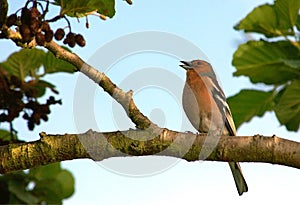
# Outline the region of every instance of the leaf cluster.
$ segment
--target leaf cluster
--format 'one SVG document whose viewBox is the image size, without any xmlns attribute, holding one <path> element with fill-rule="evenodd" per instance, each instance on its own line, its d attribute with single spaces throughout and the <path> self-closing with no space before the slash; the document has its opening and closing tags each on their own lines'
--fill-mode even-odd
<svg viewBox="0 0 300 205">
<path fill-rule="evenodd" d="M 62 204 L 62 200 L 69 197 L 73 194 L 74 190 L 74 178 L 70 172 L 60 167 L 60 163 L 56 163 L 32 169 L 28 172 L 21 171 L 5 175 L 6 176 L 0 176 L 0 204 Z"/>
<path fill-rule="evenodd" d="M 284 125 L 288 130 L 293 131 L 299 130 L 300 120 L 300 46 L 299 38 L 300 26 L 300 17 L 299 13 L 300 5 L 300 0 L 277 0 L 272 4 L 265 4 L 257 7 L 252 11 L 234 27 L 237 30 L 242 30 L 247 33 L 251 33 L 262 38 L 256 40 L 252 40 L 240 45 L 234 54 L 232 63 L 236 69 L 234 76 L 247 76 L 253 84 L 264 84 L 267 88 L 272 87 L 267 91 L 246 89 L 241 91 L 236 95 L 229 98 L 228 101 L 231 106 L 237 127 L 250 120 L 255 116 L 261 116 L 268 111 L 274 111 L 281 125 Z"/>
</svg>

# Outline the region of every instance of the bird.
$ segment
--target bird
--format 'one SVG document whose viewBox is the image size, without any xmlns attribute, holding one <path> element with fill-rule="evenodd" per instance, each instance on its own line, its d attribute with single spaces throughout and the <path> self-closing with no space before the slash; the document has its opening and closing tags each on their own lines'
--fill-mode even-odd
<svg viewBox="0 0 300 205">
<path fill-rule="evenodd" d="M 226 101 L 225 95 L 218 82 L 214 71 L 210 63 L 203 60 L 197 59 L 198 60 L 186 61 L 179 61 L 183 64 L 179 65 L 186 70 L 186 81 L 183 89 L 182 100 L 183 108 L 187 117 L 195 129 L 201 133 L 205 133 L 217 131 L 220 134 L 226 136 L 236 136 L 236 129 L 230 109 Z M 235 183 L 239 196 L 248 191 L 248 187 L 240 166 L 238 162 L 229 162 L 229 164 Z"/>
</svg>

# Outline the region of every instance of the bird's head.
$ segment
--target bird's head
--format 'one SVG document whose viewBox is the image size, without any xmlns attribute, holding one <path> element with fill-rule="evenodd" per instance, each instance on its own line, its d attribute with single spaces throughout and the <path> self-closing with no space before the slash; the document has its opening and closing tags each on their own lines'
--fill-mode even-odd
<svg viewBox="0 0 300 205">
<path fill-rule="evenodd" d="M 211 65 L 207 62 L 203 60 L 194 60 L 189 62 L 187 61 L 179 61 L 182 63 L 181 67 L 188 71 L 189 70 L 193 70 L 197 73 L 199 74 L 204 73 L 208 73 L 213 72 L 212 69 Z"/>
</svg>

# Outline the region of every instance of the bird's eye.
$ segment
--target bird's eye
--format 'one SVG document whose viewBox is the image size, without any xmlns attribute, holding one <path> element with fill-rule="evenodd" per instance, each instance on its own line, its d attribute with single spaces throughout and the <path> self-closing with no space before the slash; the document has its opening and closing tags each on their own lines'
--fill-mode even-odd
<svg viewBox="0 0 300 205">
<path fill-rule="evenodd" d="M 198 66 L 202 64 L 199 60 L 197 63 Z"/>
</svg>

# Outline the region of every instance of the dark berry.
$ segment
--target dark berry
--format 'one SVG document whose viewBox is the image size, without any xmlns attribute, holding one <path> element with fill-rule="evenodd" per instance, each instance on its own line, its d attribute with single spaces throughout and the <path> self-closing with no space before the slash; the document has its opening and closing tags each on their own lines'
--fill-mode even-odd
<svg viewBox="0 0 300 205">
<path fill-rule="evenodd" d="M 32 7 L 30 11 L 30 14 L 31 18 L 36 18 L 40 16 L 40 12 L 38 11 L 37 7 Z"/>
<path fill-rule="evenodd" d="M 17 100 L 15 99 L 22 99 L 23 95 L 22 91 L 21 91 L 16 90 L 12 91 L 12 93 L 14 97 L 15 101 Z"/>
<path fill-rule="evenodd" d="M 43 21 L 41 27 L 42 31 L 47 32 L 51 30 L 48 22 L 44 21 L 44 23 Z"/>
<path fill-rule="evenodd" d="M 56 40 L 60 40 L 64 38 L 63 37 L 65 36 L 65 33 L 63 29 L 62 28 L 58 28 L 60 29 L 57 29 L 54 35 Z"/>
<path fill-rule="evenodd" d="M 21 23 L 23 24 L 30 25 L 31 17 L 31 12 L 28 8 L 24 7 L 23 9 L 22 7 L 21 16 Z"/>
<path fill-rule="evenodd" d="M 40 20 L 36 19 L 31 19 L 30 29 L 32 34 L 34 34 L 34 35 L 39 32 L 39 28 L 41 27 L 41 23 Z"/>
<path fill-rule="evenodd" d="M 34 122 L 30 120 L 27 122 L 28 129 L 31 131 L 34 129 Z"/>
<path fill-rule="evenodd" d="M 43 46 L 45 42 L 45 35 L 40 32 L 38 33 L 37 33 L 35 37 L 36 39 L 37 44 L 41 46 Z"/>
<path fill-rule="evenodd" d="M 0 122 L 4 122 L 7 121 L 7 115 L 3 113 L 1 113 L 0 116 Z"/>
<path fill-rule="evenodd" d="M 87 44 L 86 43 L 82 35 L 81 34 L 77 34 L 75 37 L 75 40 L 78 45 L 82 47 L 83 47 Z"/>
<path fill-rule="evenodd" d="M 68 39 L 70 40 L 68 41 L 74 41 L 75 43 L 75 33 L 69 32 L 66 37 Z"/>
<path fill-rule="evenodd" d="M 14 119 L 15 118 L 19 116 L 19 114 L 18 110 L 14 109 L 14 107 L 12 107 L 8 109 L 7 121 L 10 122 L 12 122 Z"/>
<path fill-rule="evenodd" d="M 76 43 L 75 41 L 70 41 L 68 44 L 68 46 L 72 48 L 75 47 Z"/>
<path fill-rule="evenodd" d="M 12 77 L 11 75 L 11 83 L 17 87 L 20 87 L 22 83 L 23 82 L 19 79 L 21 78 L 17 78 L 19 77 L 13 75 Z"/>
<path fill-rule="evenodd" d="M 69 39 L 67 38 L 65 38 L 63 42 L 64 44 L 68 44 L 69 43 Z"/>
<path fill-rule="evenodd" d="M 36 108 L 37 104 L 37 102 L 33 101 L 29 101 L 26 105 L 25 107 L 29 109 L 33 109 L 32 110 Z"/>
<path fill-rule="evenodd" d="M 22 119 L 28 120 L 29 119 L 29 115 L 26 113 L 24 113 L 22 117 L 24 118 Z"/>
<path fill-rule="evenodd" d="M 73 48 L 76 44 L 75 38 L 75 34 L 71 32 L 67 34 L 66 38 L 66 42 L 69 42 L 67 44 L 71 47 Z"/>
<path fill-rule="evenodd" d="M 48 30 L 50 31 L 46 31 L 45 34 L 45 40 L 46 42 L 50 42 L 53 38 L 54 34 L 52 30 Z"/>
<path fill-rule="evenodd" d="M 46 114 L 50 114 L 51 112 L 51 111 L 48 105 L 45 105 L 44 107 L 44 111 Z"/>
<path fill-rule="evenodd" d="M 42 120 L 47 121 L 48 121 L 48 116 L 45 114 L 43 114 L 40 116 Z"/>
<path fill-rule="evenodd" d="M 20 24 L 19 30 L 20 28 L 20 33 L 22 37 L 24 42 L 28 42 L 30 41 L 32 36 L 31 31 L 28 25 L 24 24 L 22 24 L 21 26 Z"/>
<path fill-rule="evenodd" d="M 50 105 L 55 103 L 56 101 L 54 97 L 52 96 L 51 95 L 47 101 L 47 105 Z"/>
<path fill-rule="evenodd" d="M 39 125 L 40 123 L 40 113 L 34 112 L 32 115 L 32 119 L 35 124 Z"/>
<path fill-rule="evenodd" d="M 51 111 L 49 107 L 49 105 L 45 104 L 44 105 L 40 105 L 39 108 L 38 107 L 40 113 L 46 114 L 50 114 L 51 112 Z"/>
<path fill-rule="evenodd" d="M 9 27 L 11 27 L 13 24 L 14 26 L 17 20 L 17 15 L 15 14 L 11 14 L 7 19 L 6 25 Z"/>
<path fill-rule="evenodd" d="M 27 97 L 32 98 L 36 98 L 38 95 L 38 90 L 34 87 L 30 87 L 28 88 L 27 86 L 27 89 L 24 89 L 24 93 L 26 96 Z"/>
</svg>

